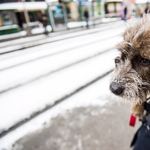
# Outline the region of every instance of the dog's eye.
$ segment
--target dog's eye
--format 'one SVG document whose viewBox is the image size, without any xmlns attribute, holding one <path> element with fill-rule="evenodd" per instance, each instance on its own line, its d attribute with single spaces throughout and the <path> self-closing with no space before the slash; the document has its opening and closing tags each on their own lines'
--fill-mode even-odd
<svg viewBox="0 0 150 150">
<path fill-rule="evenodd" d="M 115 60 L 115 64 L 121 63 L 120 62 L 120 57 L 116 57 Z"/>
<path fill-rule="evenodd" d="M 141 64 L 145 66 L 149 65 L 150 63 L 150 61 L 147 59 L 142 58 L 140 61 Z"/>
</svg>

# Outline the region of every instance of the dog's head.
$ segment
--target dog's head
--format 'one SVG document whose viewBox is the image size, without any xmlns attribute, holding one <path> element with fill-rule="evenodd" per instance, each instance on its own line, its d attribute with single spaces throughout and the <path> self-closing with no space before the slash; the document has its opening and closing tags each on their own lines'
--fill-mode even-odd
<svg viewBox="0 0 150 150">
<path fill-rule="evenodd" d="M 126 100 L 131 101 L 136 101 L 141 103 L 146 100 L 147 95 L 150 91 L 150 21 L 149 16 L 145 17 L 139 21 L 134 25 L 127 28 L 123 34 L 123 41 L 117 45 L 117 49 L 121 52 L 121 56 L 115 59 L 115 63 L 116 67 L 113 73 L 113 77 L 110 86 L 110 90 L 116 95 Z"/>
</svg>

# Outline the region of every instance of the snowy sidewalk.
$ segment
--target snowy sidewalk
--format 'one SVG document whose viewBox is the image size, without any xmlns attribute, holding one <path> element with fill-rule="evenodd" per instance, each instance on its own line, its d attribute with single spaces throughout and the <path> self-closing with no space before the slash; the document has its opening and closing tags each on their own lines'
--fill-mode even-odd
<svg viewBox="0 0 150 150">
<path fill-rule="evenodd" d="M 0 54 L 7 53 L 5 52 L 10 52 L 23 49 L 48 43 L 53 42 L 57 42 L 57 41 L 71 38 L 79 36 L 83 36 L 89 34 L 101 32 L 110 29 L 108 30 L 112 29 L 119 28 L 124 25 L 124 23 L 123 21 L 119 21 L 112 24 L 102 25 L 98 27 L 94 28 L 92 28 L 89 30 L 82 29 L 74 30 L 74 32 L 70 30 L 70 31 L 64 32 L 67 33 L 62 35 L 56 36 L 54 36 L 50 34 L 50 36 L 40 35 L 33 37 L 28 37 L 15 40 L 5 42 L 1 42 L 0 45 L 1 51 L 0 49 Z M 54 34 L 59 34 L 57 33 L 51 33 Z"/>
<path fill-rule="evenodd" d="M 3 41 L 8 39 L 11 40 L 9 39 L 14 39 L 19 38 L 26 37 L 26 33 L 27 35 L 26 31 L 20 31 L 22 32 L 12 34 L 4 35 L 0 36 L 0 41 Z M 89 25 L 92 26 L 94 22 L 95 25 L 99 25 L 101 23 L 106 23 L 118 21 L 121 19 L 119 18 L 101 18 L 103 19 L 99 19 L 94 21 L 89 21 Z M 70 32 L 74 32 L 74 29 L 77 30 L 83 30 L 81 29 L 76 29 L 74 28 L 78 28 L 85 27 L 86 26 L 86 22 L 84 21 L 80 22 L 69 22 L 67 23 L 67 27 L 73 31 Z M 32 35 L 43 34 L 45 30 L 43 27 L 38 27 L 40 28 L 33 28 L 31 31 Z M 59 32 L 59 36 L 61 34 L 63 34 L 71 31 L 69 30 L 65 31 L 63 31 Z M 50 32 L 52 29 L 50 25 L 48 27 L 47 25 L 47 30 Z M 50 33 L 54 36 L 58 35 L 58 33 Z"/>
<path fill-rule="evenodd" d="M 6 130 L 18 123 L 27 118 L 30 118 L 35 113 L 40 111 L 49 106 L 53 105 L 56 101 L 58 101 L 77 90 L 84 86 L 93 80 L 101 76 L 110 71 L 114 68 L 113 59 L 115 58 L 117 51 L 115 50 L 113 51 L 107 52 L 94 58 L 88 60 L 59 71 L 52 74 L 45 75 L 44 77 L 39 78 L 39 79 L 19 87 L 20 88 L 15 88 L 7 92 L 2 93 L 0 96 L 1 101 L 0 102 L 0 116 L 1 120 L 6 120 L 1 122 L 0 123 L 0 129 L 1 131 Z M 103 67 L 103 63 L 104 61 L 107 56 L 108 60 L 105 67 Z M 11 112 L 12 113 L 8 113 L 7 109 Z M 35 74 L 37 73 L 35 72 L 31 72 Z M 9 75 L 11 74 L 6 74 Z"/>
<path fill-rule="evenodd" d="M 130 115 L 130 105 L 131 104 L 116 100 L 116 97 L 112 96 L 109 90 L 110 74 L 104 78 L 93 84 L 64 101 L 37 117 L 32 120 L 28 123 L 11 132 L 11 133 L 0 140 L 0 149 L 5 148 L 6 150 L 130 150 L 129 146 L 132 138 L 140 124 L 138 121 L 135 128 L 128 126 Z M 11 149 L 11 145 L 14 147 Z"/>
</svg>

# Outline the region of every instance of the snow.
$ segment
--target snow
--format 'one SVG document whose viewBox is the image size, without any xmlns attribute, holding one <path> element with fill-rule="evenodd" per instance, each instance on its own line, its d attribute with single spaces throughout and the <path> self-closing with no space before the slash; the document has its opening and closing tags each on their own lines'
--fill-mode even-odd
<svg viewBox="0 0 150 150">
<path fill-rule="evenodd" d="M 57 2 L 57 0 L 46 0 L 47 3 Z"/>
<path fill-rule="evenodd" d="M 44 33 L 45 29 L 44 27 L 40 27 L 40 29 L 38 26 L 37 28 L 33 28 L 31 31 L 32 34 L 35 34 Z M 49 24 L 46 28 L 47 31 L 50 32 L 52 31 L 52 28 Z"/>
<path fill-rule="evenodd" d="M 114 51 L 110 51 L 100 55 L 96 57 L 81 63 L 57 72 L 53 74 L 49 75 L 44 78 L 42 78 L 39 80 L 23 86 L 17 89 L 12 90 L 6 93 L 0 95 L 1 102 L 0 103 L 0 116 L 1 120 L 6 120 L 0 122 L 0 129 L 1 131 L 5 129 L 5 130 L 21 120 L 30 117 L 34 111 L 35 112 L 41 110 L 47 105 L 52 105 L 55 101 L 60 99 L 68 94 L 85 85 L 90 81 L 100 76 L 113 69 L 114 67 L 113 59 L 117 56 L 117 52 L 116 50 Z M 107 61 L 105 61 L 105 60 L 107 56 Z M 104 65 L 104 61 L 105 63 L 105 68 Z M 10 114 L 7 110 L 9 110 Z"/>
<path fill-rule="evenodd" d="M 58 70 L 71 64 L 76 63 L 80 61 L 96 55 L 114 47 L 116 42 L 120 41 L 121 39 L 117 37 L 113 38 L 111 38 L 111 39 L 100 42 L 94 43 L 90 45 L 86 45 L 79 48 L 76 48 L 67 52 L 59 53 L 58 54 L 53 56 L 53 57 L 50 56 L 43 59 L 41 59 L 28 63 L 19 66 L 14 68 L 14 67 L 1 72 L 0 77 L 0 83 L 1 81 L 0 87 L 0 91 L 6 90 L 8 89 L 27 82 L 34 80 L 34 79 L 44 75 L 47 74 L 51 73 Z M 111 43 L 108 45 L 107 47 L 107 43 Z M 101 45 L 101 48 L 99 48 L 99 45 Z M 30 71 L 33 70 L 34 70 L 34 72 Z M 11 77 L 9 76 L 11 73 Z M 49 65 L 44 65 L 47 64 Z M 15 73 L 18 72 L 17 74 Z M 40 66 L 40 70 L 39 68 Z"/>
<path fill-rule="evenodd" d="M 118 20 L 119 19 L 120 21 L 120 18 L 103 18 L 102 17 L 101 22 L 105 23 Z M 109 13 L 108 16 L 112 17 L 111 13 L 110 15 Z"/>
<path fill-rule="evenodd" d="M 0 95 L 0 118 L 5 121 L 0 122 L 0 131 L 6 130 L 18 122 L 26 118 L 30 117 L 33 113 L 43 109 L 48 105 L 52 105 L 56 101 L 69 94 L 73 92 L 77 89 L 85 85 L 100 76 L 113 69 L 114 65 L 112 62 L 115 56 L 116 50 L 106 51 L 111 49 L 122 39 L 117 36 L 124 30 L 124 26 L 116 28 L 112 28 L 108 30 L 97 32 L 99 29 L 96 28 L 91 31 L 83 31 L 81 36 L 42 45 L 31 48 L 29 48 L 24 51 L 20 51 L 13 54 L 7 54 L 5 58 L 1 57 L 0 69 L 2 70 L 0 76 L 0 83 L 1 81 L 0 90 L 1 92 L 6 90 L 10 88 L 15 88 L 11 90 Z M 69 37 L 75 35 L 79 35 L 79 33 L 73 33 L 70 35 L 64 35 L 59 37 L 55 37 L 55 39 L 63 38 Z M 83 33 L 88 33 L 93 33 L 84 35 Z M 11 114 L 5 109 L 7 108 Z M 104 68 L 104 61 L 106 66 Z M 100 56 L 99 53 L 103 53 Z M 47 39 L 50 40 L 55 40 L 53 39 Z M 14 87 L 21 86 L 18 88 Z"/>
<path fill-rule="evenodd" d="M 26 135 L 42 128 L 45 122 L 49 124 L 52 118 L 53 118 L 60 114 L 63 114 L 64 117 L 65 115 L 66 110 L 71 110 L 76 107 L 86 107 L 91 105 L 94 106 L 100 106 L 102 107 L 109 103 L 110 106 L 112 102 L 112 101 L 106 99 L 111 96 L 110 93 L 109 88 L 109 84 L 110 76 L 106 76 L 106 77 L 93 84 L 80 92 L 71 97 L 66 100 L 62 102 L 58 105 L 40 115 L 29 122 L 18 128 L 7 135 L 0 140 L 0 148 L 1 150 L 4 148 L 8 150 L 12 149 L 11 148 L 11 145 L 16 141 Z M 101 113 L 103 113 L 103 109 L 102 108 Z"/>
<path fill-rule="evenodd" d="M 22 31 L 20 32 L 11 34 L 5 35 L 0 36 L 0 40 L 8 39 L 12 38 L 16 37 L 15 38 L 19 37 L 18 38 L 26 35 L 27 34 L 26 31 Z"/>
<path fill-rule="evenodd" d="M 29 48 L 24 51 L 17 53 L 14 54 L 16 56 L 12 57 L 13 53 L 12 55 L 11 53 L 11 57 L 9 60 L 9 61 L 6 59 L 1 60 L 0 66 L 0 70 L 14 65 L 36 59 L 42 57 L 50 55 L 54 55 L 56 53 L 62 52 L 66 50 L 73 49 L 71 48 L 82 46 L 91 43 L 100 42 L 100 40 L 110 38 L 115 39 L 115 35 L 116 36 L 122 33 L 123 28 L 119 28 L 117 29 L 113 29 L 105 31 L 98 33 L 96 33 L 85 35 L 71 39 L 62 40 L 57 42 L 45 44 L 40 46 L 32 47 L 34 48 Z M 55 40 L 60 38 L 60 37 L 55 37 L 52 39 L 45 39 L 51 41 L 55 39 Z M 62 37 L 66 38 L 71 36 L 69 36 L 65 35 L 61 37 L 62 38 Z M 5 51 L 2 49 L 0 51 Z M 75 33 L 72 34 L 76 35 Z M 14 46 L 17 47 L 18 45 Z M 0 57 L 3 58 L 3 56 Z M 112 44 L 114 43 L 109 43 Z M 93 37 L 94 35 L 94 39 Z M 107 46 L 109 46 L 108 44 Z M 41 50 L 42 48 L 42 52 Z M 114 44 L 115 46 L 115 43 Z M 6 51 L 6 48 L 5 50 Z"/>
<path fill-rule="evenodd" d="M 73 36 L 78 36 L 94 32 L 95 31 L 88 31 L 90 32 L 83 31 L 81 32 L 77 32 L 73 33 L 60 36 L 46 39 L 41 39 L 43 40 L 38 41 L 38 44 L 43 44 L 49 42 L 51 42 L 64 39 L 66 38 L 75 37 Z M 1 52 L 5 52 L 15 50 L 23 47 L 27 47 L 37 45 L 37 41 L 35 41 L 31 43 L 26 43 L 22 45 L 8 46 L 10 47 L 2 48 L 0 51 Z M 100 29 L 97 29 L 98 32 Z"/>
<path fill-rule="evenodd" d="M 66 38 L 70 38 L 76 36 L 80 36 L 85 34 L 89 34 L 95 32 L 102 31 L 108 29 L 116 28 L 122 26 L 123 24 L 123 22 L 117 22 L 112 24 L 110 23 L 106 25 L 101 25 L 100 28 L 96 28 L 88 30 L 84 30 L 79 32 L 72 33 L 66 34 L 68 35 L 64 35 L 57 37 L 52 37 L 49 39 L 45 39 L 42 41 L 39 42 L 42 43 L 50 42 Z M 37 45 L 37 40 L 41 38 L 41 39 L 45 37 L 45 35 L 38 35 L 38 36 L 23 38 L 19 38 L 21 39 L 14 40 L 7 42 L 2 42 L 0 43 L 0 47 L 8 46 L 11 45 L 11 46 L 3 49 L 1 49 L 1 53 L 3 51 L 14 50 L 18 47 L 13 47 L 12 48 L 12 44 L 18 44 L 22 42 L 32 42 L 32 45 L 34 45 L 34 41 L 36 41 L 35 45 L 36 43 Z M 22 46 L 23 45 L 19 45 L 18 48 L 21 48 Z M 73 23 L 69 22 L 68 24 L 72 24 Z M 76 24 L 75 21 L 73 24 Z M 48 28 L 50 29 L 50 25 Z M 1 39 L 3 36 L 0 37 L 0 38 Z M 33 31 L 31 32 L 34 32 L 34 28 Z M 7 35 L 8 37 L 10 36 L 8 35 Z M 36 29 L 37 31 L 37 28 Z"/>
<path fill-rule="evenodd" d="M 26 35 L 26 31 L 20 31 L 22 32 L 6 35 L 0 36 L 0 40 L 2 40 L 12 38 L 21 37 Z M 68 22 L 67 25 L 70 29 L 74 28 L 81 27 L 81 25 L 84 26 L 87 24 L 83 21 L 84 22 Z M 104 23 L 108 22 L 107 23 L 112 21 L 116 21 L 119 19 L 117 18 L 104 18 L 100 20 L 97 20 L 94 22 L 99 23 L 101 22 L 102 24 L 104 21 Z M 40 27 L 39 28 L 37 27 L 38 28 L 33 28 L 31 31 L 32 34 L 37 34 L 42 33 L 44 32 L 44 28 Z M 1 48 L 3 45 L 6 46 L 8 42 L 1 42 L 0 45 Z M 48 25 L 47 28 L 49 32 L 52 30 L 50 25 Z M 118 21 L 115 25 L 117 26 L 123 24 L 123 22 L 119 22 L 118 24 Z M 36 39 L 36 37 L 31 37 L 33 38 L 32 40 Z M 18 40 L 18 44 L 21 39 L 16 39 Z M 37 37 L 40 37 L 41 36 L 42 39 L 43 35 L 41 35 Z M 90 24 L 93 24 L 93 21 L 91 21 Z M 12 42 L 9 42 L 9 45 L 11 45 L 10 43 Z M 110 28 L 108 25 L 107 28 Z M 24 37 L 22 40 L 25 39 Z M 91 32 L 91 31 L 92 30 L 88 31 Z M 114 26 L 113 24 L 112 26 Z M 100 28 L 99 30 L 101 30 Z M 27 37 L 26 39 L 28 39 Z M 13 41 L 15 41 L 14 39 Z M 23 33 L 25 34 L 22 34 Z"/>
<path fill-rule="evenodd" d="M 38 35 L 33 37 L 29 37 L 19 38 L 14 40 L 2 42 L 0 42 L 0 46 L 1 48 L 7 46 L 15 44 L 19 44 L 25 42 L 31 42 L 33 40 L 38 40 L 45 37 L 45 35 Z M 12 34 L 8 34 L 10 35 L 4 35 L 7 36 L 8 39 Z M 3 34 L 2 38 L 4 36 Z M 0 38 L 1 40 L 1 35 Z"/>
<path fill-rule="evenodd" d="M 109 2 L 123 2 L 123 0 L 107 0 L 107 4 Z"/>
<path fill-rule="evenodd" d="M 82 22 L 68 22 L 67 24 L 68 28 L 74 28 L 84 26 L 82 27 L 86 26 L 86 22 L 84 21 L 80 21 Z M 87 22 L 90 24 L 88 25 L 93 25 L 94 22 L 92 21 Z"/>
<path fill-rule="evenodd" d="M 10 29 L 14 28 L 18 28 L 18 25 L 11 25 L 7 26 L 2 26 L 1 25 L 0 30 Z"/>
<path fill-rule="evenodd" d="M 67 26 L 68 28 L 72 28 L 84 26 L 86 25 L 86 22 L 84 21 L 82 22 L 68 22 Z M 90 23 L 91 25 L 91 22 Z"/>
<path fill-rule="evenodd" d="M 93 20 L 89 21 L 89 25 L 93 25 L 94 23 L 98 24 L 99 23 L 107 23 L 108 22 L 120 20 L 120 18 L 103 18 L 99 19 L 98 21 L 98 19 L 91 21 Z M 76 28 L 77 27 L 86 26 L 86 22 L 84 21 L 80 22 L 68 22 L 67 24 L 68 28 Z"/>
</svg>

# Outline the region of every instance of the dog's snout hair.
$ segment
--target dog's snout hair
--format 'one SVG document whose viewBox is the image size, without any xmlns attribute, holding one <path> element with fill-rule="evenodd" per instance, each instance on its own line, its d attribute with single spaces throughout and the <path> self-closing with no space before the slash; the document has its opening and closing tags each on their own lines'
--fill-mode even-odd
<svg viewBox="0 0 150 150">
<path fill-rule="evenodd" d="M 150 85 L 146 82 L 143 82 L 143 81 L 136 71 L 133 68 L 132 70 L 132 65 L 130 61 L 131 60 L 126 59 L 125 61 L 120 61 L 120 63 L 116 65 L 116 68 L 113 73 L 112 78 L 112 83 L 118 83 L 124 89 L 122 93 L 119 96 L 124 99 L 130 101 L 137 101 L 141 104 L 146 97 L 146 95 L 145 90 L 141 89 Z"/>
</svg>

